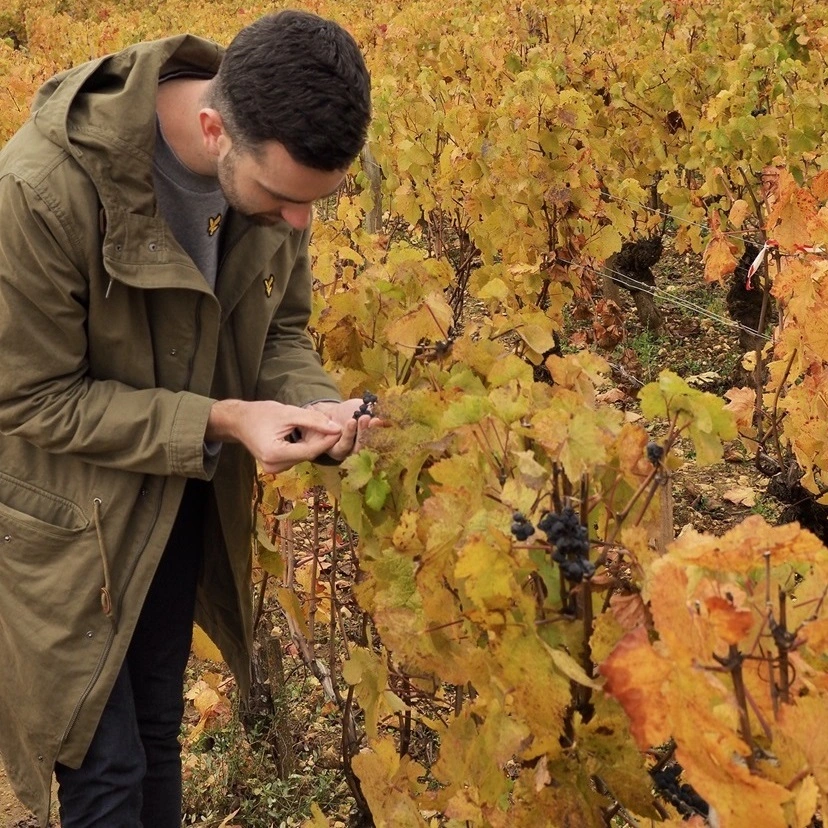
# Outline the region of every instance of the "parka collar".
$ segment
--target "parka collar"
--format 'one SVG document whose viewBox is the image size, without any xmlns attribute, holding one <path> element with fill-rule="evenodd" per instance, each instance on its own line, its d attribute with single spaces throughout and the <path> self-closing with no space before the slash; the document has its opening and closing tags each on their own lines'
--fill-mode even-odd
<svg viewBox="0 0 828 828">
<path fill-rule="evenodd" d="M 138 45 L 82 65 L 49 80 L 39 92 L 34 103 L 35 123 L 45 136 L 74 156 L 97 187 L 104 210 L 113 214 L 127 203 L 131 212 L 152 216 L 157 212 L 151 166 L 155 140 L 156 110 L 154 88 L 149 95 L 148 84 L 154 84 L 162 73 L 182 71 L 188 68 L 202 73 L 215 74 L 221 61 L 222 51 L 215 43 L 189 35 L 181 35 Z"/>
<path fill-rule="evenodd" d="M 48 81 L 36 96 L 33 109 L 36 126 L 49 139 L 74 157 L 96 187 L 102 208 L 103 253 L 107 268 L 115 280 L 146 288 L 176 286 L 208 291 L 206 283 L 172 236 L 169 227 L 158 212 L 152 176 L 152 162 L 156 133 L 156 111 L 154 87 L 160 74 L 190 70 L 212 74 L 218 69 L 223 51 L 215 43 L 190 35 L 181 35 L 135 46 L 77 67 Z M 153 83 L 152 94 L 146 87 Z"/>
<path fill-rule="evenodd" d="M 207 282 L 178 244 L 158 210 L 152 174 L 152 162 L 156 133 L 155 85 L 161 75 L 184 73 L 215 74 L 224 52 L 218 45 L 192 35 L 181 35 L 134 46 L 64 72 L 48 81 L 37 94 L 33 107 L 36 126 L 51 141 L 65 149 L 85 171 L 98 191 L 101 207 L 102 252 L 106 267 L 113 279 L 140 288 L 182 287 L 209 293 Z M 263 255 L 263 249 L 275 252 L 293 231 L 285 222 L 269 228 L 257 227 L 243 216 L 231 211 L 221 259 L 240 259 L 232 279 L 219 279 L 216 293 L 226 316 L 255 276 L 241 261 L 250 254 Z"/>
</svg>

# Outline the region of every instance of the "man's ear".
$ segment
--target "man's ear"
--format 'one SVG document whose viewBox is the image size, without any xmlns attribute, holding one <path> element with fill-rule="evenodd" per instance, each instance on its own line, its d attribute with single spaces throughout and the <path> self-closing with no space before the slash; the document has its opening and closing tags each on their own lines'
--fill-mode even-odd
<svg viewBox="0 0 828 828">
<path fill-rule="evenodd" d="M 205 150 L 211 157 L 216 158 L 222 157 L 229 149 L 232 143 L 226 131 L 222 117 L 216 109 L 210 108 L 204 108 L 199 111 L 199 121 Z"/>
</svg>

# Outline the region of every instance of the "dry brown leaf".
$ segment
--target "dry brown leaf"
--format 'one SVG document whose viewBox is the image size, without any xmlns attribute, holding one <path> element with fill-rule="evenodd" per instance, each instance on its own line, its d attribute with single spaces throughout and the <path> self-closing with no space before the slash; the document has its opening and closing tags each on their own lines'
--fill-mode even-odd
<svg viewBox="0 0 828 828">
<path fill-rule="evenodd" d="M 600 402 L 611 403 L 621 402 L 628 399 L 628 395 L 621 388 L 615 387 L 596 396 L 596 400 Z"/>
<path fill-rule="evenodd" d="M 736 448 L 732 446 L 725 447 L 723 455 L 723 461 L 731 463 L 739 463 L 744 462 L 745 459 L 740 451 Z"/>
<path fill-rule="evenodd" d="M 748 429 L 752 428 L 753 417 L 755 412 L 756 393 L 754 389 L 746 387 L 729 389 L 724 395 L 730 402 L 725 406 L 725 410 L 732 412 L 736 420 L 737 426 L 741 432 L 746 433 Z"/>
<path fill-rule="evenodd" d="M 552 779 L 548 769 L 548 763 L 545 755 L 539 759 L 534 771 L 534 781 L 535 791 L 539 792 L 551 783 Z"/>
<path fill-rule="evenodd" d="M 747 507 L 752 507 L 756 505 L 757 497 L 756 491 L 752 487 L 740 486 L 727 491 L 722 495 L 723 499 L 737 505 L 741 505 Z"/>
<path fill-rule="evenodd" d="M 647 611 L 641 595 L 637 593 L 629 594 L 614 593 L 610 600 L 610 609 L 617 622 L 626 630 L 632 630 L 639 626 L 646 624 L 647 618 Z"/>
</svg>

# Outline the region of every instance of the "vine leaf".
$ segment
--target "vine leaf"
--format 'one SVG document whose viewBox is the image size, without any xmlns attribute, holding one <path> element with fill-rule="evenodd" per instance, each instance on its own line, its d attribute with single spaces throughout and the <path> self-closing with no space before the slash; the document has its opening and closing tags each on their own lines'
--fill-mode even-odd
<svg viewBox="0 0 828 828">
<path fill-rule="evenodd" d="M 445 727 L 438 728 L 441 749 L 439 759 L 434 767 L 434 776 L 446 787 L 446 793 L 436 799 L 450 819 L 468 820 L 477 825 L 491 824 L 486 816 L 497 810 L 502 798 L 508 796 L 511 785 L 503 770 L 508 760 L 520 752 L 523 745 L 531 738 L 528 726 L 505 714 L 498 704 L 492 704 L 475 711 L 475 706 L 465 709 Z M 467 749 L 470 744 L 478 746 L 473 750 Z"/>
<path fill-rule="evenodd" d="M 817 218 L 818 210 L 816 199 L 807 189 L 799 187 L 791 174 L 786 170 L 780 170 L 775 190 L 775 202 L 768 216 L 766 225 L 768 235 L 777 241 L 781 249 L 787 252 L 795 250 L 797 246 L 813 243 L 813 222 Z"/>
<path fill-rule="evenodd" d="M 735 421 L 731 412 L 726 409 L 721 399 L 709 393 L 693 388 L 684 380 L 672 371 L 662 371 L 657 382 L 650 383 L 639 392 L 642 414 L 648 419 L 663 418 L 675 422 L 678 429 L 687 429 L 696 451 L 696 460 L 699 465 L 709 465 L 720 460 L 723 453 L 722 441 L 733 439 L 737 436 Z"/>
<path fill-rule="evenodd" d="M 392 737 L 386 736 L 372 742 L 370 747 L 362 749 L 352 760 L 352 766 L 360 781 L 362 792 L 369 805 L 371 813 L 389 815 L 388 823 L 400 828 L 427 828 L 428 824 L 420 812 L 428 795 L 419 779 L 425 775 L 425 769 L 408 756 L 400 757 Z"/>
<path fill-rule="evenodd" d="M 712 239 L 705 250 L 704 255 L 704 277 L 706 282 L 723 282 L 726 277 L 734 272 L 738 263 L 735 254 L 735 245 L 731 244 L 726 237 L 720 236 Z"/>
<path fill-rule="evenodd" d="M 732 205 L 729 214 L 728 219 L 732 226 L 737 229 L 741 228 L 745 220 L 750 213 L 750 206 L 746 200 L 742 199 L 736 199 Z"/>
<path fill-rule="evenodd" d="M 388 688 L 389 673 L 385 659 L 367 648 L 353 648 L 349 657 L 343 664 L 342 673 L 346 683 L 355 686 L 355 695 L 364 712 L 366 732 L 371 739 L 376 739 L 378 735 L 378 724 L 381 719 L 394 712 L 404 712 L 408 709 L 403 701 Z"/>
</svg>

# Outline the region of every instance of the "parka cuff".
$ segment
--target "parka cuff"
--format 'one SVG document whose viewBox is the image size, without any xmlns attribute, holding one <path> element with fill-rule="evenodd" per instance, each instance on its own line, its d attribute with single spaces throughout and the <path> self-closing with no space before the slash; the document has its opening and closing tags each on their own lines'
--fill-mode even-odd
<svg viewBox="0 0 828 828">
<path fill-rule="evenodd" d="M 188 392 L 180 392 L 178 405 L 174 415 L 170 437 L 169 452 L 171 474 L 200 479 L 210 479 L 215 470 L 218 457 L 212 458 L 204 451 L 204 439 L 211 409 L 216 400 Z"/>
</svg>

